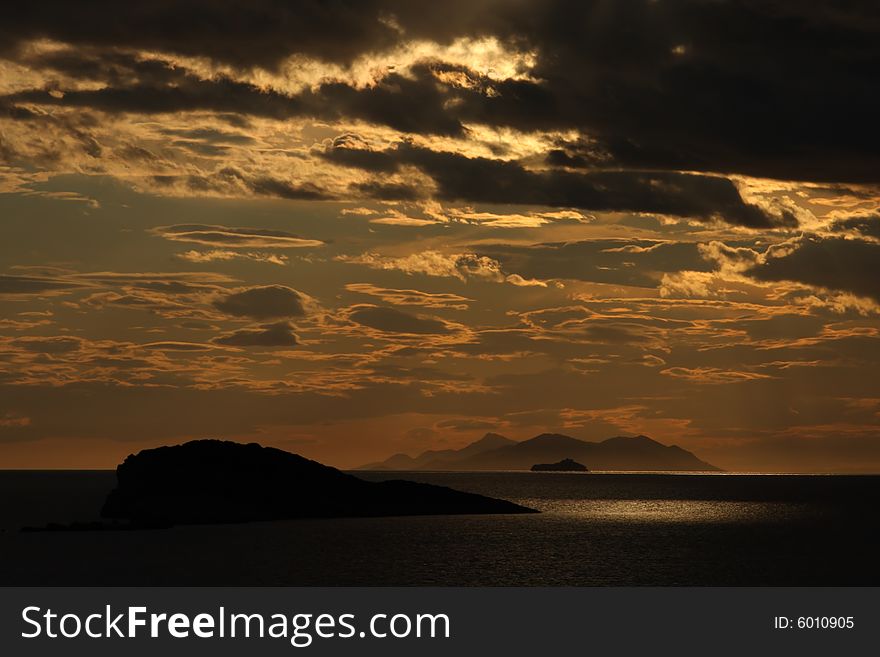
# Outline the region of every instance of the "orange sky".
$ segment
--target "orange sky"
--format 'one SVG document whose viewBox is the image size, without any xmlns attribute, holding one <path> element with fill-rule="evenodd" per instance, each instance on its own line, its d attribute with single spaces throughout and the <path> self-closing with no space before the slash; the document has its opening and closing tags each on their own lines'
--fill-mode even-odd
<svg viewBox="0 0 880 657">
<path fill-rule="evenodd" d="M 160 1 L 143 14 L 69 16 L 64 4 L 12 18 L 0 60 L 0 468 L 111 467 L 139 448 L 207 436 L 269 443 L 345 468 L 399 453 L 462 446 L 491 430 L 520 440 L 548 430 L 588 439 L 644 433 L 732 471 L 880 471 L 880 321 L 880 196 L 870 64 L 879 57 L 871 21 L 787 2 L 691 7 L 685 3 L 462 3 L 440 15 L 402 3 L 354 4 L 346 15 L 296 15 L 291 6 L 265 1 L 240 14 L 195 2 L 211 19 L 173 35 L 162 28 L 179 9 Z M 850 44 L 820 57 L 822 39 Z M 823 98 L 801 93 L 810 84 Z"/>
</svg>

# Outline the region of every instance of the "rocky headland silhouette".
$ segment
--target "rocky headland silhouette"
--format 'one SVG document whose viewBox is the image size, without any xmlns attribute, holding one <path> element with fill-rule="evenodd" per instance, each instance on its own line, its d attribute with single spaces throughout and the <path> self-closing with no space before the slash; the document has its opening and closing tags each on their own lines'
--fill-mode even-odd
<svg viewBox="0 0 880 657">
<path fill-rule="evenodd" d="M 166 527 L 181 524 L 233 523 L 301 518 L 327 518 L 459 514 L 517 514 L 538 512 L 511 502 L 439 486 L 402 480 L 370 482 L 292 453 L 254 443 L 246 444 L 216 440 L 197 440 L 178 445 L 148 449 L 127 457 L 117 468 L 117 486 L 108 495 L 101 511 L 104 522 L 52 524 L 30 531 L 98 530 Z"/>
</svg>

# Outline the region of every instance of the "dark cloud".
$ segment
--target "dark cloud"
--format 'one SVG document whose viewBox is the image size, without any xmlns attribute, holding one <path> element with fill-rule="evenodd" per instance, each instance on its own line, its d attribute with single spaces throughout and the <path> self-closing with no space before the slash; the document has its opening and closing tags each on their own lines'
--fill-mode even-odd
<svg viewBox="0 0 880 657">
<path fill-rule="evenodd" d="M 831 228 L 841 231 L 850 231 L 858 233 L 864 236 L 874 238 L 880 240 L 880 216 L 871 215 L 867 216 L 852 217 L 835 222 Z"/>
<path fill-rule="evenodd" d="M 232 293 L 215 301 L 213 305 L 220 311 L 236 317 L 249 317 L 257 319 L 264 319 L 302 316 L 306 314 L 303 296 L 294 289 L 279 285 L 268 285 L 255 287 Z"/>
<path fill-rule="evenodd" d="M 444 200 L 499 204 L 519 204 L 577 208 L 596 211 L 620 211 L 665 214 L 709 220 L 720 219 L 732 224 L 758 228 L 796 223 L 791 215 L 774 216 L 745 201 L 732 181 L 726 177 L 662 171 L 602 171 L 574 172 L 565 170 L 545 171 L 529 170 L 519 163 L 431 150 L 404 142 L 373 157 L 353 157 L 348 146 L 334 146 L 324 156 L 369 170 L 386 171 L 391 157 L 399 164 L 417 167 L 436 181 L 435 197 Z M 378 196 L 387 191 L 387 183 L 375 182 L 369 190 L 363 184 L 358 188 Z M 345 155 L 332 155 L 341 150 Z"/>
<path fill-rule="evenodd" d="M 618 2 L 609 7 L 603 31 L 595 22 L 579 47 L 570 41 L 546 44 L 557 56 L 540 59 L 539 74 L 569 79 L 591 134 L 620 165 L 742 172 L 755 175 L 816 180 L 877 181 L 878 135 L 871 129 L 879 102 L 872 90 L 878 82 L 877 5 L 866 2 L 849 3 L 854 20 L 845 23 L 815 19 L 820 13 L 803 8 L 809 3 L 740 1 L 736 2 Z M 572 73 L 584 67 L 591 72 L 572 80 Z M 629 25 L 626 41 L 618 37 L 625 25 Z"/>
<path fill-rule="evenodd" d="M 10 108 L 19 103 L 91 108 L 113 113 L 131 112 L 148 114 L 198 110 L 237 113 L 281 120 L 297 117 L 314 118 L 324 120 L 356 119 L 388 126 L 402 132 L 454 136 L 463 135 L 461 121 L 444 109 L 451 95 L 425 67 L 416 67 L 410 76 L 390 72 L 375 86 L 355 87 L 343 82 L 327 82 L 293 95 L 219 75 L 207 80 L 185 72 L 168 62 L 145 80 L 138 78 L 138 68 L 131 68 L 132 79 L 98 89 L 66 90 L 61 96 L 52 89 L 37 89 L 19 92 L 0 99 L 0 103 Z M 202 147 L 211 146 L 201 139 Z"/>
<path fill-rule="evenodd" d="M 857 239 L 806 237 L 795 248 L 775 258 L 771 252 L 764 262 L 745 273 L 761 281 L 789 281 L 846 292 L 880 301 L 880 243 Z"/>
<path fill-rule="evenodd" d="M 294 332 L 294 327 L 286 321 L 265 324 L 255 328 L 240 329 L 218 337 L 213 340 L 217 344 L 240 347 L 290 347 L 298 345 L 298 339 Z"/>
<path fill-rule="evenodd" d="M 355 307 L 348 315 L 349 319 L 355 323 L 389 333 L 420 334 L 439 334 L 448 333 L 449 329 L 445 323 L 439 320 L 417 316 L 391 308 L 364 305 Z"/>
<path fill-rule="evenodd" d="M 440 85 L 427 67 L 416 66 L 408 76 L 390 72 L 374 86 L 363 88 L 356 88 L 344 83 L 324 83 L 314 91 L 305 92 L 296 98 L 307 108 L 309 114 L 326 118 L 355 118 L 386 125 L 402 132 L 458 136 L 463 135 L 464 130 L 458 117 L 446 109 L 450 96 L 449 90 Z"/>
<path fill-rule="evenodd" d="M 0 98 L 0 118 L 7 118 L 12 120 L 27 121 L 32 119 L 39 118 L 38 114 L 24 107 L 16 105 L 14 102 L 7 99 Z M 12 159 L 13 152 L 10 146 L 4 143 L 0 147 L 0 154 L 6 159 Z"/>
<path fill-rule="evenodd" d="M 537 49 L 536 82 L 512 80 L 491 84 L 494 94 L 462 91 L 455 110 L 462 120 L 514 126 L 521 129 L 578 128 L 591 137 L 587 146 L 579 139 L 561 148 L 552 158 L 557 164 L 581 166 L 599 160 L 625 167 L 731 172 L 788 179 L 836 181 L 878 181 L 880 139 L 873 127 L 880 101 L 873 90 L 878 82 L 880 10 L 873 2 L 847 2 L 848 21 L 819 18 L 836 13 L 825 3 L 820 11 L 790 0 L 717 2 L 624 0 L 615 3 L 561 1 L 528 3 L 500 10 L 495 30 L 506 36 L 516 35 Z"/>
<path fill-rule="evenodd" d="M 172 80 L 183 80 L 186 73 L 182 70 L 176 70 L 165 61 L 157 58 L 141 58 L 132 53 L 120 50 L 84 47 L 80 48 L 51 50 L 25 57 L 27 64 L 34 68 L 77 78 L 106 81 L 113 87 L 129 84 L 133 80 L 137 80 L 142 84 L 166 83 Z"/>
<path fill-rule="evenodd" d="M 151 179 L 160 186 L 169 186 L 181 182 L 192 192 L 213 192 L 226 193 L 241 187 L 256 195 L 276 197 L 294 200 L 322 200 L 330 198 L 325 191 L 312 183 L 295 184 L 291 181 L 267 175 L 252 175 L 232 166 L 226 166 L 211 174 L 205 175 L 192 174 L 184 175 L 156 175 Z"/>
<path fill-rule="evenodd" d="M 243 181 L 255 194 L 269 196 L 273 196 L 293 200 L 320 200 L 328 197 L 320 188 L 310 183 L 294 184 L 288 181 L 268 176 L 242 177 Z"/>
<path fill-rule="evenodd" d="M 347 133 L 336 138 L 325 148 L 316 151 L 319 156 L 332 163 L 343 166 L 359 168 L 375 172 L 391 173 L 399 168 L 399 163 L 391 152 L 371 150 L 367 144 L 357 135 Z"/>
<path fill-rule="evenodd" d="M 5 101 L 76 107 L 87 107 L 107 112 L 166 113 L 182 111 L 209 110 L 238 113 L 278 119 L 283 119 L 304 113 L 305 108 L 293 98 L 273 91 L 261 92 L 259 88 L 249 83 L 236 81 L 221 76 L 211 80 L 205 80 L 176 71 L 169 62 L 167 76 L 146 82 L 129 80 L 117 86 L 110 86 L 94 90 L 66 90 L 62 98 L 46 90 L 24 91 L 8 96 Z"/>
<path fill-rule="evenodd" d="M 703 258 L 696 243 L 688 242 L 657 242 L 645 240 L 621 240 L 606 239 L 559 243 L 548 243 L 525 246 L 511 245 L 481 245 L 476 249 L 479 255 L 489 257 L 501 263 L 503 270 L 530 279 L 569 279 L 643 287 L 657 287 L 661 272 L 694 271 L 711 271 L 714 266 Z"/>
<path fill-rule="evenodd" d="M 536 130 L 575 129 L 591 137 L 586 147 L 582 139 L 559 143 L 548 161 L 567 168 L 601 161 L 628 168 L 724 172 L 816 181 L 877 182 L 880 166 L 880 134 L 873 128 L 880 104 L 876 89 L 880 80 L 880 9 L 876 3 L 856 0 L 842 6 L 777 0 L 734 0 L 726 2 L 622 0 L 612 3 L 596 0 L 423 3 L 383 0 L 285 3 L 280 0 L 217 3 L 206 0 L 161 1 L 129 8 L 104 0 L 83 7 L 59 0 L 40 0 L 8 14 L 0 30 L 0 42 L 12 57 L 23 39 L 48 38 L 85 47 L 82 61 L 65 61 L 61 54 L 45 55 L 37 64 L 85 77 L 108 78 L 112 83 L 104 89 L 68 91 L 61 100 L 40 92 L 16 96 L 21 100 L 95 106 L 110 110 L 150 112 L 201 109 L 284 118 L 289 116 L 344 117 L 385 124 L 402 131 L 455 135 L 469 122 Z M 418 38 L 447 43 L 456 37 L 493 36 L 509 46 L 535 53 L 530 79 L 493 80 L 467 69 L 468 86 L 441 80 L 436 74 L 462 68 L 442 61 L 423 64 L 408 72 L 388 71 L 376 84 L 362 88 L 331 81 L 292 97 L 219 76 L 207 81 L 155 69 L 156 63 L 127 63 L 120 50 L 128 48 L 202 56 L 241 67 L 272 67 L 292 53 L 341 62 Z"/>
<path fill-rule="evenodd" d="M 62 291 L 80 287 L 77 283 L 48 278 L 28 276 L 6 275 L 0 275 L 0 295 L 35 295 L 43 293 L 49 293 Z"/>
<path fill-rule="evenodd" d="M 413 201 L 425 198 L 426 194 L 424 190 L 406 184 L 390 183 L 385 183 L 377 181 L 363 183 L 357 183 L 352 186 L 352 190 L 359 194 L 365 195 L 374 199 L 392 201 Z"/>
<path fill-rule="evenodd" d="M 62 0 L 43 0 L 19 8 L 0 25 L 0 50 L 12 54 L 21 42 L 37 38 L 47 38 L 83 46 L 106 48 L 124 47 L 208 57 L 216 61 L 246 68 L 257 66 L 271 69 L 292 53 L 345 64 L 363 53 L 382 51 L 410 39 L 432 39 L 444 43 L 463 35 L 481 36 L 509 31 L 502 10 L 511 4 L 501 0 L 449 0 L 443 3 L 424 3 L 407 0 L 303 0 L 293 3 L 282 0 L 230 0 L 220 3 L 210 0 L 156 0 L 146 5 L 122 6 L 110 0 L 93 0 L 87 9 L 75 8 Z M 526 2 L 514 10 L 528 9 Z"/>
<path fill-rule="evenodd" d="M 391 24 L 381 21 L 383 3 L 371 1 L 326 3 L 314 0 L 292 4 L 277 0 L 215 3 L 209 0 L 190 0 L 181 3 L 164 0 L 124 7 L 108 0 L 92 1 L 87 10 L 59 0 L 43 0 L 20 8 L 4 22 L 0 35 L 7 51 L 25 39 L 50 38 L 76 44 L 113 47 L 125 46 L 205 57 L 240 66 L 258 65 L 273 68 L 279 60 L 294 52 L 340 61 L 345 61 L 366 50 L 384 47 L 396 41 L 398 34 Z"/>
<path fill-rule="evenodd" d="M 732 223 L 752 227 L 767 227 L 777 222 L 756 206 L 746 203 L 733 183 L 728 178 L 669 172 L 609 171 L 583 173 L 530 171 L 515 163 L 436 152 L 404 145 L 401 149 L 404 160 L 416 165 L 433 177 L 438 186 L 438 196 L 444 199 L 491 203 L 514 203 L 578 208 L 592 210 L 646 212 L 710 219 L 717 218 Z"/>
</svg>

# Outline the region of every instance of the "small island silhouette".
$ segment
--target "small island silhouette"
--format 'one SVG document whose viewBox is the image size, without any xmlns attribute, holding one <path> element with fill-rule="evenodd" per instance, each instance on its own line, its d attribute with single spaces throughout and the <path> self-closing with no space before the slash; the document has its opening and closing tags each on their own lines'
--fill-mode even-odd
<svg viewBox="0 0 880 657">
<path fill-rule="evenodd" d="M 62 525 L 55 523 L 31 531 L 98 530 L 166 527 L 181 524 L 233 523 L 301 518 L 363 517 L 453 514 L 518 514 L 539 512 L 511 502 L 440 486 L 401 480 L 370 482 L 292 453 L 254 443 L 247 444 L 206 439 L 141 451 L 128 457 L 117 467 L 117 486 L 108 495 L 101 511 L 105 522 Z"/>
<path fill-rule="evenodd" d="M 570 458 L 566 458 L 555 463 L 545 464 L 535 464 L 529 469 L 534 472 L 554 471 L 557 472 L 589 472 L 586 466 Z"/>
</svg>

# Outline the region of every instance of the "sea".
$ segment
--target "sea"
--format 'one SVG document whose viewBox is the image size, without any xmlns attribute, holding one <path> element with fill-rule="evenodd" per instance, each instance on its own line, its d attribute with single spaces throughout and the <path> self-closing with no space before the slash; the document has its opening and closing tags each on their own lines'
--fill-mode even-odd
<svg viewBox="0 0 880 657">
<path fill-rule="evenodd" d="M 22 532 L 21 527 L 97 519 L 103 499 L 116 482 L 113 471 L 0 471 L 0 585 L 504 586 L 852 586 L 880 584 L 878 561 L 878 512 L 880 476 L 661 473 L 403 472 L 353 472 L 366 480 L 409 479 L 507 499 L 542 512 L 528 515 L 476 515 L 298 520 L 128 531 Z"/>
</svg>

